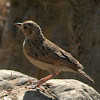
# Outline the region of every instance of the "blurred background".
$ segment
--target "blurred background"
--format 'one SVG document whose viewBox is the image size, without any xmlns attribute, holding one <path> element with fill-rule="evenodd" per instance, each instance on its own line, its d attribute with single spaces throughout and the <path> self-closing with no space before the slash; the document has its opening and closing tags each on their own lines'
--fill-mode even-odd
<svg viewBox="0 0 100 100">
<path fill-rule="evenodd" d="M 39 24 L 41 26 L 44 36 L 62 48 L 70 53 L 82 64 L 83 64 L 85 72 L 91 76 L 95 81 L 95 84 L 91 83 L 86 79 L 85 78 L 73 73 L 67 72 L 62 72 L 55 78 L 75 79 L 79 80 L 93 87 L 99 92 L 100 92 L 100 0 L 0 0 L 0 69 L 8 69 L 15 70 L 39 79 L 49 74 L 48 72 L 40 69 L 32 65 L 26 58 L 23 54 L 22 47 L 23 42 L 24 40 L 24 36 L 22 32 L 15 25 L 14 27 L 14 23 L 18 22 L 22 22 L 28 20 L 32 20 Z"/>
</svg>

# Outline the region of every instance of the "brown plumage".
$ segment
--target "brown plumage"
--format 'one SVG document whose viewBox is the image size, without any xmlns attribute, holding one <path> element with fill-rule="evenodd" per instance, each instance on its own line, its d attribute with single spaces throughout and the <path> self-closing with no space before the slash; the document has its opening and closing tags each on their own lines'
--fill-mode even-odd
<svg viewBox="0 0 100 100">
<path fill-rule="evenodd" d="M 28 60 L 33 64 L 42 69 L 47 70 L 51 73 L 52 73 L 52 75 L 44 78 L 39 81 L 37 86 L 39 86 L 43 83 L 49 79 L 53 78 L 56 75 L 60 72 L 63 71 L 69 71 L 81 74 L 82 75 L 91 81 L 94 82 L 94 80 L 88 75 L 83 71 L 83 66 L 73 57 L 67 52 L 62 49 L 56 45 L 45 38 L 42 33 L 41 29 L 39 25 L 32 21 L 26 21 L 22 23 L 16 23 L 16 27 L 17 25 L 23 32 L 25 36 L 25 39 L 23 45 L 23 51 Z"/>
</svg>

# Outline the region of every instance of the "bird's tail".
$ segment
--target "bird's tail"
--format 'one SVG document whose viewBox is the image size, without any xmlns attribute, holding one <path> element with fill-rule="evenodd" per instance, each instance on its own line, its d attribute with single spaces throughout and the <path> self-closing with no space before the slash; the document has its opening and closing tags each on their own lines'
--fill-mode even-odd
<svg viewBox="0 0 100 100">
<path fill-rule="evenodd" d="M 93 79 L 83 71 L 80 69 L 78 69 L 78 73 L 83 76 L 85 77 L 92 82 L 95 83 Z"/>
</svg>

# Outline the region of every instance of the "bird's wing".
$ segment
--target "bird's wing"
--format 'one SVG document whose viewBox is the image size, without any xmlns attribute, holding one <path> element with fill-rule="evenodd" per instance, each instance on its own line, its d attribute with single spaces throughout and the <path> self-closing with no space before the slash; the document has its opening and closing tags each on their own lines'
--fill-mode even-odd
<svg viewBox="0 0 100 100">
<path fill-rule="evenodd" d="M 43 47 L 44 47 L 42 51 L 41 49 L 41 52 L 38 53 L 38 57 L 35 59 L 42 61 L 46 63 L 54 64 L 57 65 L 55 64 L 59 65 L 57 64 L 61 65 L 64 65 L 74 70 L 81 69 L 83 69 L 83 66 L 73 57 L 67 52 L 66 53 L 63 49 L 59 48 L 59 47 L 48 40 L 46 40 L 45 42 L 44 40 Z"/>
</svg>

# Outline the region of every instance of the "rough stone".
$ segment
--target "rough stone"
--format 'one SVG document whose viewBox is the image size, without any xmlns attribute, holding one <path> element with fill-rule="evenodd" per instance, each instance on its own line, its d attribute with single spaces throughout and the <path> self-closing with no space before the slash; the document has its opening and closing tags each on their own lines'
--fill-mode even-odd
<svg viewBox="0 0 100 100">
<path fill-rule="evenodd" d="M 36 84 L 31 83 L 30 81 L 37 81 L 37 79 L 31 77 L 26 75 L 19 72 L 18 72 L 11 70 L 0 70 L 0 100 L 50 100 L 54 99 L 55 100 L 100 100 L 100 94 L 95 90 L 91 87 L 86 84 L 83 83 L 77 80 L 69 79 L 54 79 L 47 81 L 47 83 L 39 87 L 41 88 L 31 89 L 25 88 L 25 86 L 33 86 L 33 88 Z"/>
</svg>

